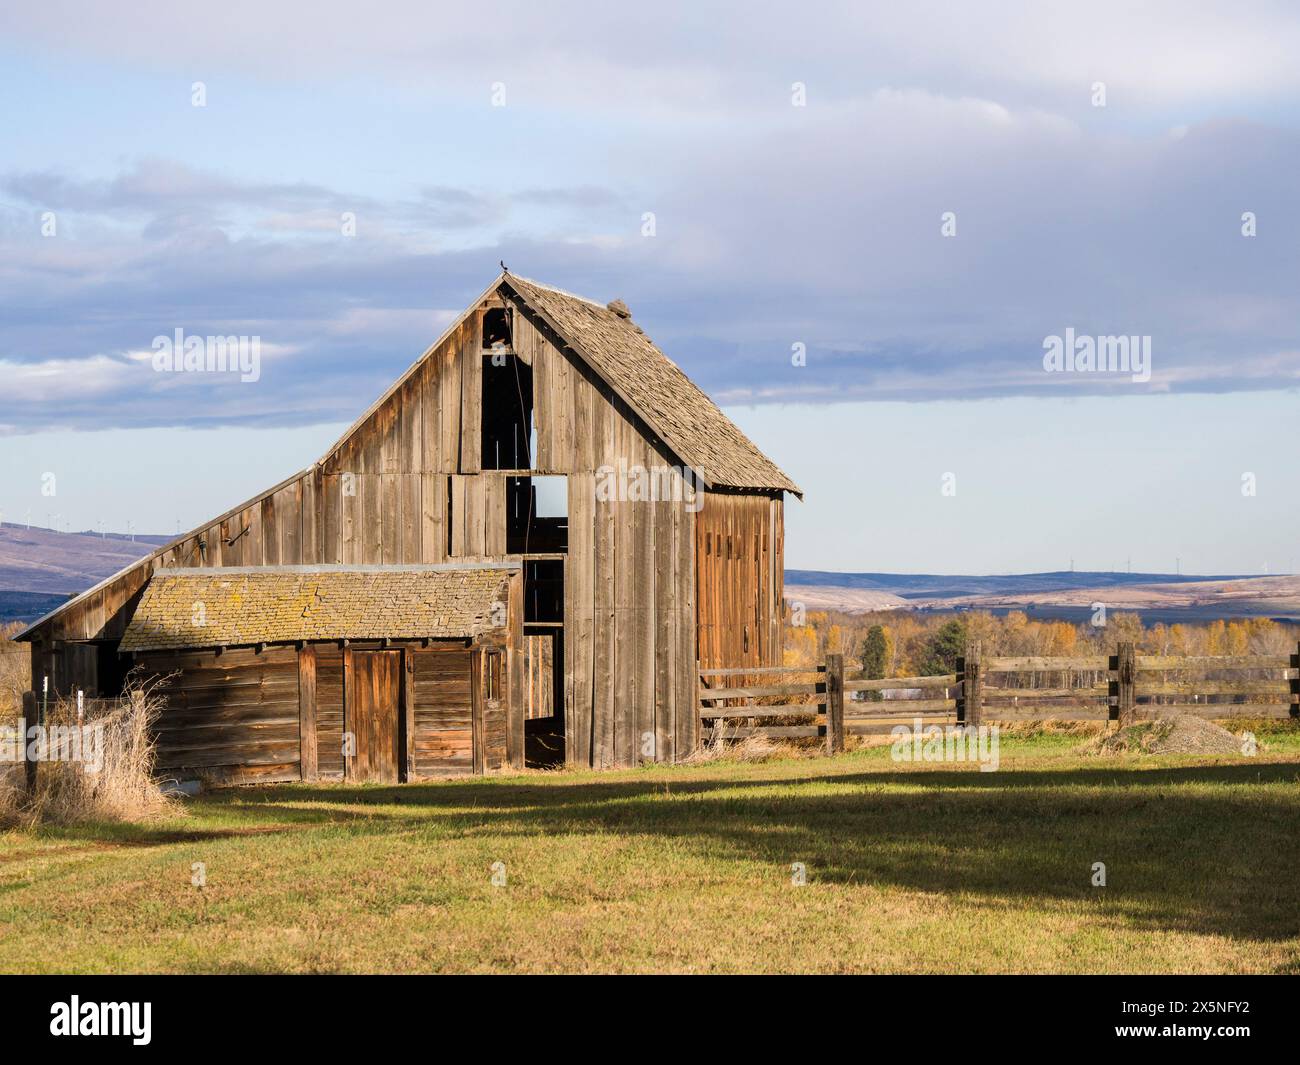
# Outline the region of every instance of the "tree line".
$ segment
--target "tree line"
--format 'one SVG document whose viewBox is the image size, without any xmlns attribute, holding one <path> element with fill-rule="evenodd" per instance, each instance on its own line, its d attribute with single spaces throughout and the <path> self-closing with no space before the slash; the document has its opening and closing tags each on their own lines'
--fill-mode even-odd
<svg viewBox="0 0 1300 1065">
<path fill-rule="evenodd" d="M 1141 655 L 1275 655 L 1296 653 L 1300 626 L 1260 617 L 1207 622 L 1145 625 L 1137 612 L 1110 612 L 1103 625 L 1031 619 L 1025 611 L 1011 611 L 1002 616 L 980 611 L 953 613 L 894 611 L 853 614 L 837 611 L 809 611 L 802 626 L 786 618 L 784 659 L 787 666 L 810 666 L 824 661 L 826 653 L 843 654 L 846 668 L 865 678 L 941 675 L 954 672 L 968 642 L 980 641 L 985 656 L 1081 656 L 1114 654 L 1118 642 L 1132 641 Z"/>
</svg>

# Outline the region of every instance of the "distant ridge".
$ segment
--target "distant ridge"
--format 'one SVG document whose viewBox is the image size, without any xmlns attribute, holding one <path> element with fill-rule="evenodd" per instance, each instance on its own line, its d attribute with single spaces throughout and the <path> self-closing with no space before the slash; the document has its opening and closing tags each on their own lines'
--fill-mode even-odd
<svg viewBox="0 0 1300 1065">
<path fill-rule="evenodd" d="M 1112 586 L 1187 583 L 1252 579 L 1259 575 L 1198 575 L 1101 571 L 1060 571 L 1036 573 L 996 575 L 974 575 L 851 573 L 786 569 L 785 583 L 806 586 L 827 586 L 887 592 L 905 599 L 1025 593 Z"/>
<path fill-rule="evenodd" d="M 44 610 L 31 614 L 39 603 L 54 605 L 71 595 L 77 594 L 135 561 L 172 538 L 164 535 L 135 535 L 134 541 L 128 534 L 100 534 L 88 531 L 66 533 L 33 525 L 5 522 L 0 525 L 0 620 L 37 618 Z M 34 595 L 44 596 L 41 600 L 30 599 Z"/>
<path fill-rule="evenodd" d="M 1300 618 L 1300 578 L 1295 576 L 1217 575 L 1063 571 L 1004 575 L 968 575 L 845 573 L 788 569 L 785 574 L 785 598 L 802 602 L 808 607 L 858 613 L 885 610 L 1024 610 L 1042 618 L 1083 620 L 1098 602 L 1111 610 L 1136 611 L 1152 621 L 1205 621 L 1220 617 L 1270 617 L 1286 620 Z"/>
</svg>

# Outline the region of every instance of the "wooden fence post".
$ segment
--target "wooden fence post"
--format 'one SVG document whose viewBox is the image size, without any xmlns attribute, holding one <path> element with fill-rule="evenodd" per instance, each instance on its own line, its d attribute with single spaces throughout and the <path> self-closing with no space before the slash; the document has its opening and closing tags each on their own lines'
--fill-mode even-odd
<svg viewBox="0 0 1300 1065">
<path fill-rule="evenodd" d="M 844 751 L 844 693 L 843 656 L 839 654 L 828 654 L 826 658 L 826 689 L 827 693 L 826 754 L 831 755 Z"/>
<path fill-rule="evenodd" d="M 957 657 L 955 664 L 955 673 L 957 685 L 960 691 L 955 700 L 955 712 L 957 725 L 962 727 L 965 723 L 965 686 L 966 658 L 964 654 Z"/>
<path fill-rule="evenodd" d="M 22 695 L 22 731 L 19 739 L 23 764 L 23 785 L 29 797 L 35 793 L 37 778 L 37 762 L 28 758 L 28 730 L 38 723 L 38 707 L 36 694 L 32 691 L 25 691 Z"/>
<path fill-rule="evenodd" d="M 679 752 L 674 745 L 674 760 L 680 761 L 688 756 L 690 752 L 701 747 L 705 739 L 703 720 L 701 716 L 704 705 L 702 700 L 703 692 L 710 686 L 702 675 L 702 662 L 697 658 L 694 664 L 691 687 L 690 736 L 687 751 Z M 719 726 L 719 719 L 710 719 L 711 732 Z M 594 733 L 594 721 L 592 727 Z"/>
<path fill-rule="evenodd" d="M 959 706 L 960 714 L 959 719 L 965 727 L 979 727 L 982 723 L 982 645 L 978 640 L 968 644 L 964 658 L 960 659 L 962 688 L 962 694 Z"/>
<path fill-rule="evenodd" d="M 1135 681 L 1136 677 L 1135 644 L 1130 641 L 1119 642 L 1117 656 L 1117 705 L 1119 726 L 1124 727 L 1134 723 L 1136 716 Z"/>
<path fill-rule="evenodd" d="M 1288 713 L 1292 719 L 1300 717 L 1300 672 L 1298 672 L 1297 678 L 1291 680 L 1290 687 L 1292 698 Z M 1300 645 L 1298 645 L 1296 654 L 1291 657 L 1291 667 L 1300 671 Z"/>
</svg>

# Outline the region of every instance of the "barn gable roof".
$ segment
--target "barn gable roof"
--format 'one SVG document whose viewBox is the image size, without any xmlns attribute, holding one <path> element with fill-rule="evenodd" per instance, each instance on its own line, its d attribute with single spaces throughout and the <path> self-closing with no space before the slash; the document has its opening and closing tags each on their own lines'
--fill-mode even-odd
<svg viewBox="0 0 1300 1065">
<path fill-rule="evenodd" d="M 507 273 L 502 276 L 501 286 L 514 293 L 603 378 L 685 462 L 710 485 L 801 493 L 796 484 L 778 467 L 647 337 L 619 302 L 607 306 Z"/>
<path fill-rule="evenodd" d="M 215 522 L 234 516 L 325 465 L 453 334 L 485 298 L 500 293 L 518 301 L 547 324 L 570 349 L 596 372 L 707 486 L 802 493 L 795 483 L 762 453 L 673 362 L 648 339 L 617 300 L 609 306 L 506 272 L 499 275 L 390 387 L 349 428 L 316 463 L 223 513 Z M 208 521 L 162 546 L 52 610 L 13 638 L 27 640 L 40 628 L 105 587 L 160 558 L 215 523 Z"/>
<path fill-rule="evenodd" d="M 151 578 L 120 645 L 123 652 L 318 640 L 361 639 L 472 638 L 497 627 L 505 602 L 509 572 L 500 566 L 245 567 L 222 569 L 175 569 L 158 572 Z"/>
</svg>

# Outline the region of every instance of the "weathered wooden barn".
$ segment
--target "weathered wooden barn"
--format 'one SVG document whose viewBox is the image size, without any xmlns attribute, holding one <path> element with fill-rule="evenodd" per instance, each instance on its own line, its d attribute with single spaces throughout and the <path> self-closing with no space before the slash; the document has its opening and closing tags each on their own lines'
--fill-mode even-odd
<svg viewBox="0 0 1300 1065">
<path fill-rule="evenodd" d="M 620 300 L 605 306 L 504 272 L 316 464 L 167 545 L 60 607 L 28 628 L 35 685 L 48 676 L 54 691 L 113 696 L 131 668 L 171 678 L 159 732 L 160 766 L 172 775 L 199 774 L 234 781 L 331 778 L 398 780 L 524 763 L 526 754 L 600 767 L 680 759 L 698 743 L 698 670 L 780 663 L 782 640 L 783 501 L 798 488 L 641 332 Z"/>
</svg>

